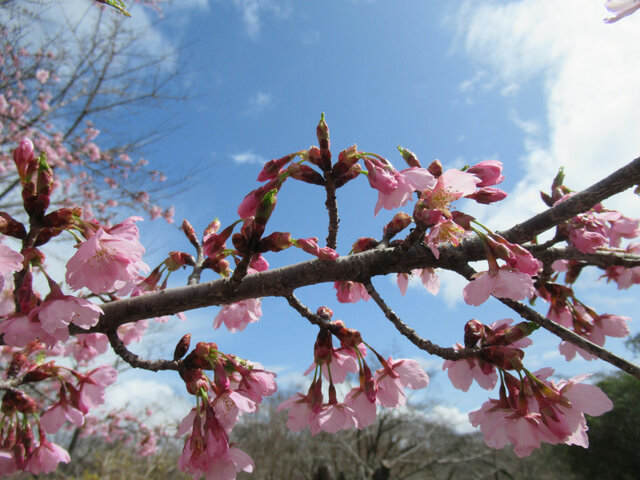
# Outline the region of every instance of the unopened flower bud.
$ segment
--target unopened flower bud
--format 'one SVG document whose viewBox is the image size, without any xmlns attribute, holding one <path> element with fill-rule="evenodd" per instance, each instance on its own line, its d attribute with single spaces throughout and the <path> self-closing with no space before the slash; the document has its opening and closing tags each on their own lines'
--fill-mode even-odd
<svg viewBox="0 0 640 480">
<path fill-rule="evenodd" d="M 360 253 L 371 249 L 376 247 L 380 243 L 376 239 L 368 237 L 362 237 L 357 240 L 352 246 L 352 253 Z"/>
<path fill-rule="evenodd" d="M 510 347 L 494 346 L 490 346 L 482 349 L 482 359 L 504 370 L 522 370 L 523 367 L 522 360 L 524 356 L 524 352 L 520 349 Z"/>
<path fill-rule="evenodd" d="M 318 308 L 316 314 L 327 320 L 331 319 L 333 315 L 333 311 L 328 307 L 324 306 L 322 306 Z"/>
<path fill-rule="evenodd" d="M 416 167 L 420 168 L 421 165 L 417 157 L 414 153 L 407 149 L 399 145 L 397 147 L 403 158 L 409 167 Z"/>
<path fill-rule="evenodd" d="M 362 171 L 362 166 L 358 163 L 354 164 L 346 173 L 338 177 L 335 181 L 335 187 L 340 188 L 348 182 L 358 177 Z"/>
<path fill-rule="evenodd" d="M 194 266 L 195 264 L 195 260 L 193 256 L 187 253 L 177 251 L 169 252 L 169 256 L 164 262 L 170 272 L 178 270 L 180 267 L 184 267 L 185 265 Z"/>
<path fill-rule="evenodd" d="M 383 228 L 383 233 L 386 238 L 390 239 L 406 228 L 412 223 L 412 219 L 409 215 L 404 212 L 399 212 L 394 215 L 392 220 Z"/>
<path fill-rule="evenodd" d="M 359 153 L 355 144 L 353 146 L 341 151 L 339 154 L 338 161 L 333 165 L 332 171 L 335 177 L 338 177 L 344 174 L 348 171 L 358 162 L 359 158 Z"/>
<path fill-rule="evenodd" d="M 472 216 L 458 211 L 452 211 L 452 220 L 466 231 L 471 230 L 471 222 L 476 218 Z"/>
<path fill-rule="evenodd" d="M 22 223 L 14 219 L 8 214 L 4 212 L 0 212 L 0 233 L 5 235 L 14 237 L 22 240 L 26 238 L 26 229 Z"/>
<path fill-rule="evenodd" d="M 257 179 L 260 182 L 268 180 L 275 178 L 279 174 L 281 169 L 288 163 L 298 154 L 293 153 L 285 156 L 279 159 L 274 159 L 266 162 Z"/>
<path fill-rule="evenodd" d="M 16 389 L 10 388 L 6 392 L 2 399 L 1 410 L 5 415 L 10 415 L 16 412 L 24 414 L 34 414 L 37 410 L 37 403 L 33 398 L 21 391 Z"/>
<path fill-rule="evenodd" d="M 291 178 L 302 181 L 308 183 L 322 186 L 326 185 L 326 182 L 322 176 L 317 172 L 307 165 L 300 164 L 295 162 L 290 164 L 287 170 L 288 173 Z"/>
<path fill-rule="evenodd" d="M 482 187 L 477 190 L 473 193 L 464 197 L 469 198 L 474 200 L 478 203 L 483 204 L 489 204 L 503 200 L 508 194 L 502 190 L 492 187 Z"/>
<path fill-rule="evenodd" d="M 190 333 L 185 335 L 180 339 L 175 348 L 173 358 L 176 361 L 184 357 L 188 351 L 190 346 L 191 335 Z"/>
<path fill-rule="evenodd" d="M 466 348 L 472 348 L 476 347 L 483 338 L 485 334 L 485 327 L 482 323 L 475 319 L 471 319 L 465 326 L 465 331 L 464 340 Z"/>
<path fill-rule="evenodd" d="M 495 160 L 485 160 L 487 161 L 482 161 L 475 165 L 467 169 L 467 173 L 473 174 L 482 180 L 477 185 L 477 187 L 485 187 L 495 185 L 502 182 L 505 178 L 502 174 L 502 170 L 503 166 L 502 162 Z"/>
<path fill-rule="evenodd" d="M 27 181 L 27 177 L 33 174 L 35 171 L 37 164 L 34 151 L 34 146 L 31 140 L 25 138 L 21 141 L 19 146 L 14 150 L 13 155 L 14 161 L 20 178 L 23 182 Z"/>
<path fill-rule="evenodd" d="M 15 378 L 23 368 L 25 368 L 29 363 L 27 357 L 24 353 L 20 352 L 15 352 L 13 355 L 12 360 L 7 371 L 7 378 Z"/>
<path fill-rule="evenodd" d="M 427 170 L 436 178 L 440 177 L 444 171 L 441 162 L 437 159 L 436 159 L 428 166 Z"/>
<path fill-rule="evenodd" d="M 192 245 L 197 248 L 199 244 L 196 234 L 195 230 L 188 220 L 184 219 L 181 226 L 181 229 L 185 234 L 187 238 Z"/>
<path fill-rule="evenodd" d="M 324 113 L 322 113 L 321 118 L 317 127 L 316 131 L 317 137 L 319 144 L 321 156 L 320 168 L 324 171 L 327 171 L 331 169 L 331 163 L 330 140 L 329 130 L 328 126 L 325 121 Z"/>
<path fill-rule="evenodd" d="M 223 230 L 220 234 L 214 233 L 209 234 L 204 236 L 203 247 L 204 254 L 208 256 L 213 258 L 217 256 L 225 247 L 226 242 L 230 236 L 236 224 L 232 224 Z"/>
<path fill-rule="evenodd" d="M 278 252 L 290 247 L 293 243 L 289 232 L 274 232 L 266 237 L 261 239 L 258 246 L 258 251 L 263 252 L 270 251 L 274 252 Z"/>
<path fill-rule="evenodd" d="M 521 322 L 513 326 L 506 328 L 495 333 L 488 334 L 486 338 L 487 343 L 491 345 L 509 345 L 527 336 L 528 336 L 540 327 L 539 325 L 533 322 Z"/>
</svg>

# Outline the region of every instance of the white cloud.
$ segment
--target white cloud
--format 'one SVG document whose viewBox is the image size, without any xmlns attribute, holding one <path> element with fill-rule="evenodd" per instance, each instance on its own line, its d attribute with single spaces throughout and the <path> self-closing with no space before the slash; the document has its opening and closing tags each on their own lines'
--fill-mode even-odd
<svg viewBox="0 0 640 480">
<path fill-rule="evenodd" d="M 440 269 L 436 271 L 440 279 L 440 293 L 448 308 L 453 308 L 458 303 L 463 301 L 462 292 L 464 288 L 468 283 L 466 279 L 460 275 L 452 271 Z"/>
<path fill-rule="evenodd" d="M 461 412 L 457 407 L 441 405 L 436 405 L 426 414 L 426 418 L 430 421 L 450 428 L 459 434 L 463 434 L 475 432 L 477 429 L 470 424 L 466 413 Z"/>
<path fill-rule="evenodd" d="M 623 24 L 607 25 L 602 20 L 606 13 L 601 2 L 586 2 L 579 0 L 522 0 L 508 3 L 486 2 L 465 3 L 458 17 L 459 32 L 464 39 L 464 49 L 478 64 L 478 70 L 496 78 L 498 88 L 519 92 L 524 84 L 533 80 L 542 80 L 545 117 L 534 122 L 521 120 L 516 111 L 511 119 L 524 130 L 525 155 L 519 160 L 526 173 L 513 190 L 514 194 L 491 211 L 492 227 L 505 227 L 544 209 L 539 197 L 539 189 L 548 190 L 551 180 L 561 165 L 565 167 L 567 185 L 575 189 L 584 188 L 635 158 L 640 152 L 640 118 L 636 113 L 640 108 L 640 91 L 637 87 L 640 76 L 640 65 L 637 61 L 637 46 L 640 40 L 640 17 L 631 17 Z M 627 215 L 630 196 L 624 196 L 604 204 L 616 208 L 626 206 Z M 477 75 L 468 81 L 474 84 Z"/>
<path fill-rule="evenodd" d="M 230 155 L 234 162 L 241 164 L 254 163 L 259 164 L 263 164 L 267 161 L 265 158 L 250 151 L 246 151 Z"/>
<path fill-rule="evenodd" d="M 247 108 L 243 112 L 244 115 L 249 115 L 256 116 L 273 105 L 273 96 L 267 92 L 258 91 L 248 99 Z"/>
<path fill-rule="evenodd" d="M 177 394 L 168 384 L 150 380 L 133 379 L 119 382 L 108 389 L 104 408 L 107 410 L 123 408 L 132 413 L 140 412 L 149 407 L 154 412 L 149 421 L 152 425 L 158 425 L 177 424 L 189 411 L 193 406 L 185 397 Z"/>
<path fill-rule="evenodd" d="M 254 39 L 258 37 L 260 33 L 263 20 L 262 16 L 268 12 L 280 18 L 286 18 L 290 13 L 290 9 L 281 2 L 277 3 L 271 0 L 233 0 L 234 5 L 241 13 L 246 32 L 249 36 Z"/>
</svg>

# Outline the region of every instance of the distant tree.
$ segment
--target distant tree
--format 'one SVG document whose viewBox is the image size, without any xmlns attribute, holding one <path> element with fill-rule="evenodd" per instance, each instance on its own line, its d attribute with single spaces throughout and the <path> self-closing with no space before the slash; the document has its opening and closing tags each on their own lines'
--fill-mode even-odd
<svg viewBox="0 0 640 480">
<path fill-rule="evenodd" d="M 158 123 L 149 122 L 149 130 L 132 129 L 138 107 L 157 107 L 170 98 L 176 98 L 171 91 L 171 81 L 176 77 L 176 52 L 151 53 L 145 46 L 148 32 L 138 30 L 112 9 L 104 9 L 88 1 L 85 14 L 74 16 L 63 8 L 63 3 L 47 0 L 36 0 L 28 2 L 2 2 L 0 8 L 0 107 L 0 209 L 13 212 L 22 204 L 11 151 L 23 137 L 32 138 L 37 149 L 46 152 L 58 182 L 62 185 L 53 201 L 57 205 L 77 204 L 83 207 L 85 218 L 108 219 L 119 206 L 146 211 L 153 218 L 164 216 L 171 221 L 173 210 L 156 205 L 156 196 L 167 187 L 164 174 L 148 165 L 147 160 L 135 157 L 141 148 L 158 137 Z"/>
</svg>

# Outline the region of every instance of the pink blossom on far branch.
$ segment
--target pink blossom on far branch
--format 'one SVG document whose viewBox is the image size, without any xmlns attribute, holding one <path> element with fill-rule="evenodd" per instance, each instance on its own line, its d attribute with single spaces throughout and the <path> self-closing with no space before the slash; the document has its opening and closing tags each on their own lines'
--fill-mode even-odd
<svg viewBox="0 0 640 480">
<path fill-rule="evenodd" d="M 71 288 L 78 289 L 85 287 L 95 293 L 104 293 L 120 289 L 139 278 L 139 270 L 149 270 L 142 260 L 145 249 L 139 242 L 139 231 L 133 222 L 143 220 L 139 217 L 131 217 L 120 224 L 106 230 L 101 227 L 83 243 L 79 247 L 77 252 L 67 263 L 67 270 L 66 279 Z"/>
<path fill-rule="evenodd" d="M 514 300 L 521 300 L 525 298 L 531 298 L 535 292 L 532 279 L 530 276 L 515 269 L 506 267 L 503 267 L 493 271 L 480 272 L 463 290 L 463 295 L 464 299 L 467 304 L 477 306 L 483 303 L 492 295 L 501 298 L 508 298 Z"/>
<path fill-rule="evenodd" d="M 228 305 L 223 306 L 219 313 L 215 317 L 213 325 L 213 329 L 218 329 L 224 323 L 228 330 L 233 333 L 244 330 L 248 324 L 256 322 L 262 317 L 261 300 L 259 299 L 250 299 L 244 300 Z"/>
</svg>

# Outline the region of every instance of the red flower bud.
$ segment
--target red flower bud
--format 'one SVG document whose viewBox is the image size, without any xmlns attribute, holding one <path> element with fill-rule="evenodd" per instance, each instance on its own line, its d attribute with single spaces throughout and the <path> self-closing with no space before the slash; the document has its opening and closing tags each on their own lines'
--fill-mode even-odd
<svg viewBox="0 0 640 480">
<path fill-rule="evenodd" d="M 422 167 L 417 157 L 414 153 L 407 149 L 403 147 L 398 145 L 397 148 L 401 154 L 403 158 L 409 167 Z"/>
<path fill-rule="evenodd" d="M 362 237 L 357 240 L 352 246 L 353 253 L 360 253 L 371 249 L 376 247 L 380 243 L 376 239 L 368 237 Z"/>
<path fill-rule="evenodd" d="M 357 163 L 350 168 L 346 173 L 338 177 L 335 181 L 335 187 L 338 188 L 342 187 L 343 185 L 359 176 L 362 170 L 361 164 Z"/>
<path fill-rule="evenodd" d="M 317 172 L 307 165 L 303 165 L 298 163 L 293 163 L 289 165 L 287 171 L 291 178 L 309 183 L 322 186 L 326 185 L 326 182 L 322 176 Z"/>
<path fill-rule="evenodd" d="M 333 166 L 332 171 L 335 177 L 338 177 L 344 174 L 348 171 L 358 162 L 360 153 L 357 149 L 356 145 L 352 146 L 347 149 L 343 150 L 339 153 L 338 162 Z"/>
<path fill-rule="evenodd" d="M 386 238 L 390 239 L 392 238 L 411 224 L 412 220 L 411 216 L 403 212 L 399 212 L 394 215 L 392 220 L 383 228 L 383 233 Z"/>
<path fill-rule="evenodd" d="M 293 243 L 289 232 L 274 232 L 266 237 L 260 240 L 258 247 L 258 251 L 263 252 L 269 251 L 278 252 L 290 247 Z"/>
<path fill-rule="evenodd" d="M 266 163 L 265 164 L 258 177 L 257 180 L 261 182 L 275 178 L 280 172 L 281 169 L 295 157 L 298 153 L 293 153 L 285 156 L 279 159 L 275 160 L 271 160 Z"/>
<path fill-rule="evenodd" d="M 507 193 L 499 189 L 492 187 L 482 187 L 477 190 L 473 193 L 469 195 L 465 196 L 465 198 L 470 198 L 481 204 L 490 204 L 502 200 L 507 197 Z"/>
<path fill-rule="evenodd" d="M 464 342 L 466 348 L 472 348 L 478 345 L 479 342 L 484 338 L 485 334 L 485 327 L 482 323 L 475 319 L 472 319 L 466 323 L 465 328 Z"/>
<path fill-rule="evenodd" d="M 443 172 L 443 167 L 441 163 L 437 158 L 436 160 L 435 160 L 431 163 L 427 169 L 433 176 L 437 178 L 441 176 Z"/>
<path fill-rule="evenodd" d="M 12 236 L 22 240 L 26 238 L 26 230 L 23 224 L 14 219 L 8 214 L 4 212 L 0 212 L 0 233 L 8 236 Z"/>
<path fill-rule="evenodd" d="M 181 229 L 185 234 L 190 243 L 196 247 L 197 248 L 199 244 L 195 231 L 193 227 L 188 220 L 184 219 L 182 223 Z"/>
<path fill-rule="evenodd" d="M 174 351 L 173 359 L 176 361 L 183 357 L 188 351 L 190 346 L 191 335 L 190 333 L 183 336 L 177 344 Z"/>
</svg>

